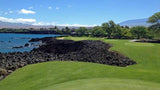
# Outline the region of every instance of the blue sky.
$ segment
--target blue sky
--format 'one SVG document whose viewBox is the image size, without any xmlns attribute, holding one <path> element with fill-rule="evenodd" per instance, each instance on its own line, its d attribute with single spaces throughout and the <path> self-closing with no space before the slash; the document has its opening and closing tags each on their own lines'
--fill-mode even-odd
<svg viewBox="0 0 160 90">
<path fill-rule="evenodd" d="M 2 21 L 15 22 L 20 22 L 29 24 L 40 25 L 44 24 L 45 25 L 101 25 L 101 23 L 111 20 L 115 21 L 117 23 L 127 20 L 136 19 L 146 18 L 150 16 L 155 13 L 160 11 L 160 0 L 0 0 L 0 20 Z"/>
</svg>

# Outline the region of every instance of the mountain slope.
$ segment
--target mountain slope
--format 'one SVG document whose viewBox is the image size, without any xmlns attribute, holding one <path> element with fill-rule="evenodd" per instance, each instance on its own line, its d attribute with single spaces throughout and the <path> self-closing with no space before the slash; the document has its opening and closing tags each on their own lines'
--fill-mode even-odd
<svg viewBox="0 0 160 90">
<path fill-rule="evenodd" d="M 15 29 L 24 28 L 32 28 L 36 29 L 45 28 L 51 28 L 55 27 L 55 25 L 34 25 L 19 23 L 13 23 L 0 21 L 0 29 L 3 28 L 17 28 Z M 81 26 L 57 26 L 59 29 L 66 28 L 64 27 L 75 28 L 76 29 L 80 27 Z M 90 27 L 86 27 L 86 28 L 91 29 L 92 27 L 91 25 Z"/>
<path fill-rule="evenodd" d="M 130 20 L 119 23 L 119 25 L 123 26 L 127 26 L 131 27 L 136 26 L 145 26 L 147 27 L 153 24 L 147 23 L 148 18 L 143 18 L 145 19 L 140 19 Z"/>
<path fill-rule="evenodd" d="M 19 23 L 14 23 L 4 22 L 0 21 L 0 28 L 24 28 L 22 27 L 26 28 L 24 27 L 29 27 L 33 25 Z"/>
</svg>

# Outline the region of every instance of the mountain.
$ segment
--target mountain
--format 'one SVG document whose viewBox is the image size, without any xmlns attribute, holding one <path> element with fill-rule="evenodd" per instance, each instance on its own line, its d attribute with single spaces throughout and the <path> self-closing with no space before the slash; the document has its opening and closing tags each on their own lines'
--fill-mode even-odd
<svg viewBox="0 0 160 90">
<path fill-rule="evenodd" d="M 53 25 L 33 25 L 27 24 L 17 23 L 13 23 L 0 21 L 0 29 L 3 28 L 17 28 L 15 29 L 23 28 L 27 28 L 25 29 L 32 28 L 36 29 L 45 28 L 52 28 L 56 26 Z M 76 29 L 80 27 L 81 26 L 68 26 L 69 28 L 75 28 Z M 57 26 L 60 30 L 61 29 L 67 27 L 67 26 Z M 93 27 L 87 27 L 85 28 L 89 28 L 89 29 Z"/>
<path fill-rule="evenodd" d="M 0 21 L 0 28 L 25 28 L 33 26 L 32 25 L 19 23 L 14 23 L 4 22 Z"/>
<path fill-rule="evenodd" d="M 147 23 L 148 18 L 143 18 L 145 19 L 140 19 L 130 20 L 119 23 L 119 25 L 123 26 L 127 26 L 131 27 L 136 26 L 146 26 L 147 27 L 153 24 L 149 23 Z"/>
</svg>

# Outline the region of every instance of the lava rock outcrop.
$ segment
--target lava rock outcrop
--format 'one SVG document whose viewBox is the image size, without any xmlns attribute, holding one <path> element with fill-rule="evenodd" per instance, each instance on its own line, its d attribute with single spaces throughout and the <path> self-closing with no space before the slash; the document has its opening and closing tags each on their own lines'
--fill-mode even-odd
<svg viewBox="0 0 160 90">
<path fill-rule="evenodd" d="M 101 41 L 95 41 L 87 40 L 81 41 L 63 40 L 58 40 L 52 37 L 48 37 L 46 38 L 41 38 L 31 39 L 30 42 L 41 41 L 42 41 L 43 44 L 37 48 L 36 48 L 29 52 L 22 52 L 4 53 L 0 53 L 0 66 L 1 72 L 3 71 L 4 72 L 5 70 L 5 76 L 4 73 L 1 73 L 0 74 L 1 79 L 3 79 L 6 75 L 6 71 L 9 74 L 13 71 L 17 69 L 25 66 L 29 64 L 33 64 L 38 63 L 50 61 L 76 61 L 87 62 L 98 63 L 102 64 L 118 66 L 123 67 L 127 67 L 125 66 L 136 64 L 136 62 L 116 52 L 109 50 L 110 47 L 112 47 L 112 45 L 105 43 Z"/>
</svg>

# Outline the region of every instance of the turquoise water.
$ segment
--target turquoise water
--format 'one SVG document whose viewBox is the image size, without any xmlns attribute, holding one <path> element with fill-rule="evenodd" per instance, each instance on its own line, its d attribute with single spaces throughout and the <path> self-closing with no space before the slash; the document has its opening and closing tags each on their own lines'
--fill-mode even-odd
<svg viewBox="0 0 160 90">
<path fill-rule="evenodd" d="M 14 52 L 20 52 L 29 51 L 36 47 L 32 45 L 31 44 L 32 43 L 27 42 L 32 38 L 37 38 L 50 37 L 54 37 L 59 36 L 61 35 L 47 34 L 18 34 L 4 33 L 0 33 L 0 51 L 1 53 Z M 17 49 L 12 49 L 12 47 L 16 47 L 23 46 L 27 43 L 31 45 L 29 45 L 29 47 L 25 47 Z M 39 43 L 35 43 L 33 44 L 37 44 Z"/>
</svg>

